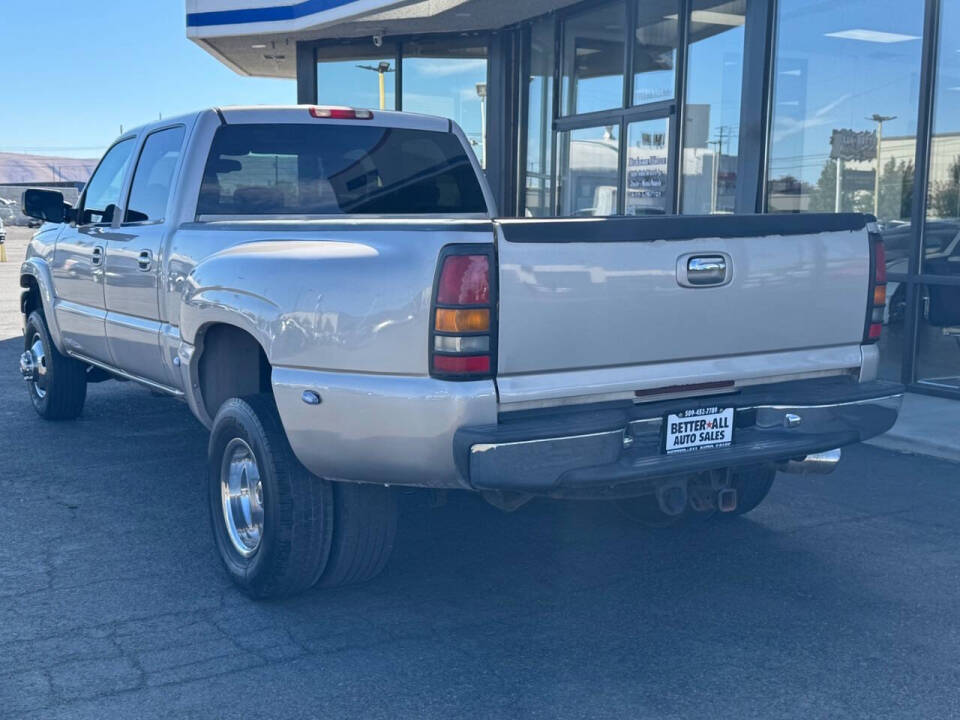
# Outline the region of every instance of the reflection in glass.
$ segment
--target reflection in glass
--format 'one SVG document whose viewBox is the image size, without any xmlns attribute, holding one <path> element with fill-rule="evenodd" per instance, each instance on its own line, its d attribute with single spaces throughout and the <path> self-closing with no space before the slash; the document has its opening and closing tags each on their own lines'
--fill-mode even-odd
<svg viewBox="0 0 960 720">
<path fill-rule="evenodd" d="M 317 71 L 318 103 L 322 105 L 342 105 L 361 108 L 396 110 L 395 81 L 396 62 L 394 58 L 362 58 L 338 61 L 319 61 Z"/>
<path fill-rule="evenodd" d="M 631 123 L 628 128 L 625 211 L 626 215 L 665 214 L 670 212 L 671 205 L 668 186 L 669 120 L 665 118 Z"/>
<path fill-rule="evenodd" d="M 617 214 L 617 205 L 619 149 L 618 126 L 588 128 L 559 133 L 560 152 L 559 197 L 559 214 L 570 216 L 604 216 Z"/>
<path fill-rule="evenodd" d="M 675 94 L 675 64 L 677 48 L 679 44 L 678 2 L 674 0 L 645 0 L 637 4 L 637 17 L 635 29 L 636 40 L 633 61 L 633 104 L 638 105 L 672 99 Z"/>
<path fill-rule="evenodd" d="M 960 286 L 940 285 L 929 285 L 924 288 L 921 307 L 922 315 L 918 329 L 918 339 L 916 373 L 918 382 L 942 388 L 960 390 Z"/>
<path fill-rule="evenodd" d="M 553 109 L 554 47 L 554 24 L 551 18 L 534 24 L 531 29 L 530 48 L 530 75 L 528 79 L 528 119 L 525 170 L 525 191 L 524 204 L 525 214 L 529 216 L 548 216 L 552 214 L 551 190 L 551 124 Z"/>
<path fill-rule="evenodd" d="M 123 222 L 135 222 L 158 221 L 164 219 L 174 173 L 178 162 L 185 133 L 183 125 L 151 133 L 146 139 L 136 166 Z"/>
<path fill-rule="evenodd" d="M 624 28 L 626 15 L 624 2 L 617 2 L 570 16 L 563 24 L 562 114 L 576 114 L 621 107 L 623 103 L 623 74 L 625 58 Z"/>
<path fill-rule="evenodd" d="M 120 202 L 122 183 L 136 142 L 131 138 L 117 143 L 107 151 L 84 190 L 82 216 L 79 224 L 96 223 L 111 223 L 114 212 Z"/>
<path fill-rule="evenodd" d="M 913 182 L 924 6 L 923 0 L 848 0 L 826 4 L 816 0 L 780 0 L 779 7 L 766 205 L 769 212 L 854 211 L 877 214 L 885 231 L 895 231 L 909 221 Z"/>
<path fill-rule="evenodd" d="M 960 160 L 960 43 L 956 31 L 960 24 L 960 0 L 943 0 L 941 7 L 940 33 L 934 101 L 933 128 L 930 153 L 926 219 L 923 235 L 924 256 L 924 272 L 931 274 L 960 276 Z"/>
<path fill-rule="evenodd" d="M 686 115 L 684 125 L 682 165 L 681 211 L 687 214 L 733 213 L 736 190 L 746 0 L 738 0 L 719 2 L 715 0 L 695 0 L 690 19 L 690 45 L 688 50 Z"/>
<path fill-rule="evenodd" d="M 487 46 L 452 47 L 446 43 L 424 43 L 404 43 L 402 65 L 402 103 L 405 111 L 436 115 L 452 119 L 462 128 L 481 163 L 485 168 L 486 146 L 486 116 Z"/>
</svg>

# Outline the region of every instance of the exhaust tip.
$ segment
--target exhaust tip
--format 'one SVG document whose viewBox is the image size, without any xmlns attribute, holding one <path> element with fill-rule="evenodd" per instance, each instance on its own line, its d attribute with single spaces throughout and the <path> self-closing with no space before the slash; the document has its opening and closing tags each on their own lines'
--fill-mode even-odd
<svg viewBox="0 0 960 720">
<path fill-rule="evenodd" d="M 718 491 L 717 502 L 718 511 L 726 513 L 736 511 L 738 501 L 737 490 L 734 488 L 726 488 Z"/>
<path fill-rule="evenodd" d="M 801 460 L 790 460 L 780 466 L 780 471 L 792 474 L 819 474 L 824 475 L 832 473 L 842 458 L 842 450 L 838 448 L 833 450 L 808 455 Z"/>
</svg>

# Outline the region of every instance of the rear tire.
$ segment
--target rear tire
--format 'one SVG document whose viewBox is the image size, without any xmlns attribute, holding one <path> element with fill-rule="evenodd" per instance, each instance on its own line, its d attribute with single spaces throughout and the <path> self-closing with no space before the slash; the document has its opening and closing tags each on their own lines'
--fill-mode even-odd
<svg viewBox="0 0 960 720">
<path fill-rule="evenodd" d="M 737 490 L 737 508 L 730 513 L 716 513 L 721 517 L 739 516 L 748 513 L 760 505 L 770 492 L 776 476 L 776 469 L 771 466 L 764 465 L 735 470 L 732 474 L 731 481 L 731 486 Z"/>
<path fill-rule="evenodd" d="M 313 475 L 300 464 L 290 447 L 272 396 L 262 394 L 227 400 L 220 408 L 213 423 L 208 452 L 208 490 L 210 517 L 216 545 L 225 568 L 233 581 L 254 598 L 282 597 L 302 592 L 314 584 L 326 566 L 331 546 L 334 504 L 331 483 Z"/>
<path fill-rule="evenodd" d="M 60 353 L 53 343 L 44 316 L 40 311 L 35 310 L 28 315 L 25 327 L 24 352 L 29 353 L 36 368 L 35 380 L 27 382 L 32 403 L 39 416 L 49 420 L 61 420 L 74 419 L 81 414 L 85 401 L 87 387 L 86 366 L 77 360 Z"/>
<path fill-rule="evenodd" d="M 327 565 L 318 583 L 319 587 L 332 587 L 365 582 L 379 575 L 387 564 L 392 553 L 397 528 L 398 510 L 396 495 L 391 489 L 380 485 L 340 482 L 335 482 L 332 487 L 335 506 L 333 540 Z"/>
</svg>

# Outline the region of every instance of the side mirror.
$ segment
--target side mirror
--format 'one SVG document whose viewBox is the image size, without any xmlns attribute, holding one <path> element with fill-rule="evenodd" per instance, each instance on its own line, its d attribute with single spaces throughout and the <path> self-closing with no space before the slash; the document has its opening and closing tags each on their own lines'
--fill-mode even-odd
<svg viewBox="0 0 960 720">
<path fill-rule="evenodd" d="M 22 203 L 23 213 L 27 216 L 53 223 L 62 223 L 69 220 L 72 214 L 73 207 L 65 202 L 62 193 L 56 191 L 36 189 L 28 189 L 23 192 Z"/>
</svg>

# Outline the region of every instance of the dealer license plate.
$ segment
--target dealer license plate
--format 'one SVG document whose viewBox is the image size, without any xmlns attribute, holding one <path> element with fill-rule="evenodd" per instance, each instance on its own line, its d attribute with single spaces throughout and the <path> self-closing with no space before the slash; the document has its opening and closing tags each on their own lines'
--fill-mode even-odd
<svg viewBox="0 0 960 720">
<path fill-rule="evenodd" d="M 734 413 L 733 408 L 710 407 L 685 411 L 678 414 L 668 414 L 666 420 L 665 451 L 669 454 L 725 447 L 732 445 Z"/>
</svg>

